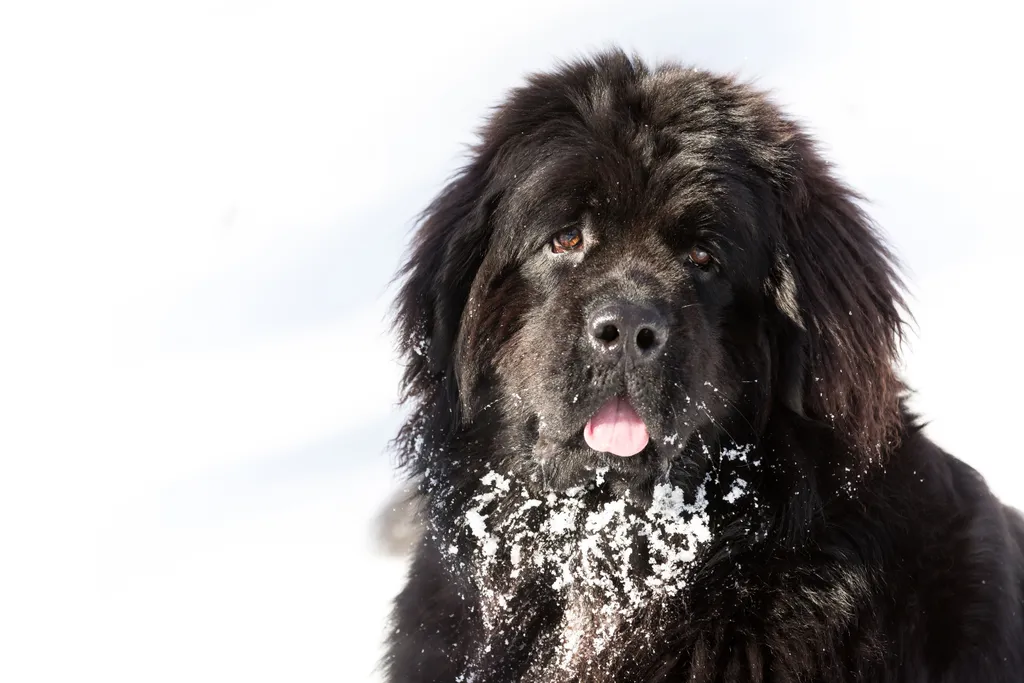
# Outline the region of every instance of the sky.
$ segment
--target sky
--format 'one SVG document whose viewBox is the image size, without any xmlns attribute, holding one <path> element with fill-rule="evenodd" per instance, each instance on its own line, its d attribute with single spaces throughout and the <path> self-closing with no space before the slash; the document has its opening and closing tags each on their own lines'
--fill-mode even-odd
<svg viewBox="0 0 1024 683">
<path fill-rule="evenodd" d="M 0 675 L 6 680 L 372 681 L 389 600 L 401 584 L 404 565 L 375 551 L 369 523 L 397 482 L 386 446 L 402 417 L 396 405 L 398 372 L 386 321 L 393 277 L 416 216 L 461 162 L 485 114 L 523 75 L 610 45 L 740 75 L 766 88 L 815 135 L 841 175 L 860 191 L 906 267 L 915 322 L 904 356 L 906 376 L 933 438 L 982 472 L 1005 501 L 1024 506 L 1023 452 L 1014 435 L 1024 370 L 1018 362 L 1022 223 L 1018 202 L 1024 144 L 1016 93 L 1023 64 L 1017 9 L 996 0 L 961 3 L 784 0 L 679 1 L 354 3 L 294 0 L 63 3 L 42 1 L 0 8 L 0 309 L 8 331 L 0 337 L 0 546 L 6 559 L 0 568 Z"/>
</svg>

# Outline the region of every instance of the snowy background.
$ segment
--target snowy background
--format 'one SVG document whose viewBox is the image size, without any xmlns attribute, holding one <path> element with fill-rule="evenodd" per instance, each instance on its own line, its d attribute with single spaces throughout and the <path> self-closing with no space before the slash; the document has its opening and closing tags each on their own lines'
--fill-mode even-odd
<svg viewBox="0 0 1024 683">
<path fill-rule="evenodd" d="M 1024 145 L 1017 100 L 1023 66 L 1017 9 L 1000 0 L 965 3 L 688 1 L 364 3 L 282 0 L 142 2 L 4 3 L 0 15 L 0 426 L 0 678 L 6 681 L 372 681 L 388 602 L 402 581 L 402 563 L 375 553 L 368 524 L 395 484 L 385 447 L 397 424 L 395 363 L 385 325 L 389 286 L 414 217 L 455 169 L 482 116 L 524 73 L 610 44 L 754 77 L 816 132 L 847 179 L 863 192 L 908 267 L 917 322 L 905 368 L 936 439 L 981 470 L 1004 499 L 1024 506 L 1019 420 L 1022 221 L 1020 207 Z"/>
</svg>

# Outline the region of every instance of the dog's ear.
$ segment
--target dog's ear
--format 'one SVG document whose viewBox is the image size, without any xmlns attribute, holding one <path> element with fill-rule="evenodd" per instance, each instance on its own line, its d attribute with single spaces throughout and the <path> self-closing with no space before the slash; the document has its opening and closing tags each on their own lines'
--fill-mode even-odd
<svg viewBox="0 0 1024 683">
<path fill-rule="evenodd" d="M 797 297 L 796 285 L 788 253 L 781 251 L 775 255 L 774 271 L 765 286 L 772 297 L 779 314 L 775 356 L 778 363 L 775 380 L 780 399 L 785 406 L 800 417 L 807 417 L 804 406 L 806 391 L 808 340 Z"/>
<path fill-rule="evenodd" d="M 902 335 L 904 305 L 898 267 L 892 255 L 859 205 L 859 198 L 836 179 L 808 139 L 798 134 L 794 139 L 797 169 L 792 175 L 784 203 L 781 247 L 776 261 L 776 302 L 784 318 L 785 340 L 781 344 L 776 386 L 785 405 L 800 415 L 831 424 L 839 436 L 861 451 L 875 452 L 897 436 L 903 387 L 896 368 Z"/>
<path fill-rule="evenodd" d="M 433 392 L 441 389 L 450 394 L 457 391 L 453 366 L 460 321 L 475 274 L 487 251 L 490 235 L 490 218 L 500 196 L 489 176 L 489 161 L 493 155 L 479 148 L 472 161 L 455 176 L 421 216 L 408 258 L 399 274 L 402 284 L 396 300 L 395 319 L 400 351 L 406 364 L 403 382 L 403 399 L 443 400 Z M 457 410 L 456 396 L 448 396 L 451 410 Z"/>
</svg>

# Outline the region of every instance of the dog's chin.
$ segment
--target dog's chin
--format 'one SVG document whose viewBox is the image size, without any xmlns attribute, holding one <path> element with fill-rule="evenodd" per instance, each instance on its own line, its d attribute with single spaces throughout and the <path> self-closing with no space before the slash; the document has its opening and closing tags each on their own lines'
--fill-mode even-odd
<svg viewBox="0 0 1024 683">
<path fill-rule="evenodd" d="M 580 488 L 602 492 L 617 498 L 627 498 L 639 504 L 648 501 L 656 484 L 669 481 L 671 472 L 684 456 L 681 448 L 686 441 L 685 435 L 668 439 L 652 437 L 642 450 L 627 457 L 599 451 L 587 446 L 582 431 L 564 440 L 541 436 L 537 441 L 529 458 L 528 472 L 531 484 L 540 490 L 550 492 L 565 492 Z"/>
</svg>

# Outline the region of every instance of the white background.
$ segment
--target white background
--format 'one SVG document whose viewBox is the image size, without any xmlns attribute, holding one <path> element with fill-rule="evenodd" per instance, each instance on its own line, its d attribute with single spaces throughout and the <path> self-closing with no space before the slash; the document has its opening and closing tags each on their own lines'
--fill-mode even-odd
<svg viewBox="0 0 1024 683">
<path fill-rule="evenodd" d="M 350 4 L 298 0 L 6 3 L 0 9 L 0 538 L 0 678 L 6 681 L 371 681 L 389 598 L 401 583 L 402 563 L 374 554 L 367 524 L 394 484 L 386 444 L 397 424 L 395 364 L 385 322 L 389 284 L 415 216 L 457 166 L 483 115 L 524 73 L 614 43 L 651 58 L 673 58 L 754 78 L 813 130 L 847 179 L 862 192 L 907 266 L 917 323 L 906 356 L 906 372 L 938 441 L 980 469 L 1005 500 L 1024 505 L 1019 420 L 1024 373 L 1020 364 L 1022 127 L 1018 103 L 1022 66 L 1017 8 L 997 0 L 953 4 L 851 1 L 565 2 L 543 1 Z"/>
</svg>

